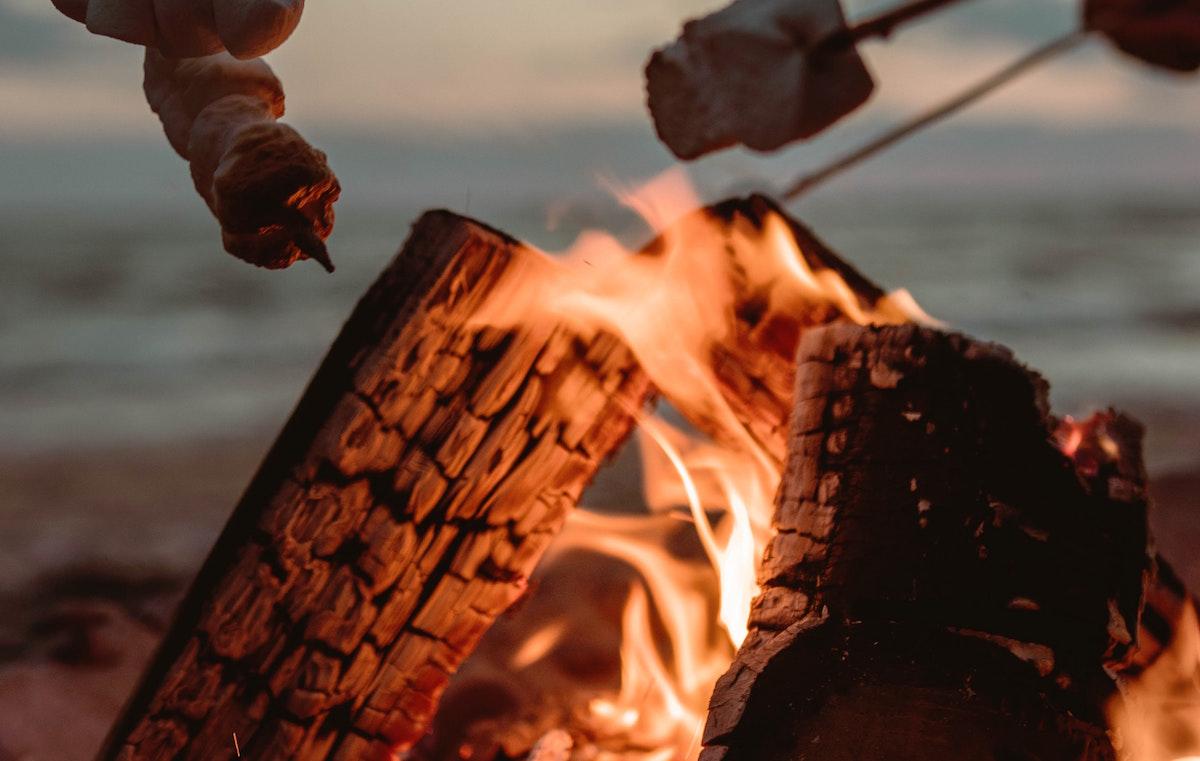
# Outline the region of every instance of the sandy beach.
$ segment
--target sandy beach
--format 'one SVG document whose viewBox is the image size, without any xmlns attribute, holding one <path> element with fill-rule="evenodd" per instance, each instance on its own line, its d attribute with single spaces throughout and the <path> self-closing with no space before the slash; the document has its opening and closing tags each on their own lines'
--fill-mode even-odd
<svg viewBox="0 0 1200 761">
<path fill-rule="evenodd" d="M 177 447 L 124 448 L 8 460 L 0 464 L 0 489 L 8 504 L 0 516 L 0 555 L 7 584 L 0 599 L 5 614 L 0 625 L 0 761 L 87 761 L 93 754 L 153 650 L 175 602 L 203 558 L 274 434 L 264 430 L 248 437 L 187 443 Z M 1152 519 L 1159 546 L 1193 589 L 1200 589 L 1200 492 L 1200 467 L 1159 474 L 1151 481 L 1155 503 Z M 633 446 L 598 478 L 585 502 L 613 510 L 637 501 L 640 476 Z M 71 732 L 49 731 L 67 713 L 73 717 Z"/>
</svg>

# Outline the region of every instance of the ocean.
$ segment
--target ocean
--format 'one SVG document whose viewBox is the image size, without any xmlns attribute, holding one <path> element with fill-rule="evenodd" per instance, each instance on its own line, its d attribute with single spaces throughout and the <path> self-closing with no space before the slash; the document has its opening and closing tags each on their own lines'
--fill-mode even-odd
<svg viewBox="0 0 1200 761">
<path fill-rule="evenodd" d="M 441 183 L 389 191 L 384 170 L 350 179 L 330 248 L 339 269 L 331 276 L 307 262 L 280 273 L 254 269 L 221 252 L 215 224 L 187 185 L 183 166 L 170 156 L 147 169 L 137 168 L 98 203 L 89 187 L 58 197 L 44 179 L 42 201 L 0 206 L 0 494 L 0 578 L 15 585 L 66 563 L 114 564 L 187 573 L 198 563 L 359 295 L 392 257 L 423 208 L 448 205 L 550 250 L 562 249 L 584 228 L 618 231 L 631 245 L 650 235 L 629 212 L 597 190 L 591 177 L 554 177 L 554 163 L 525 175 L 507 172 L 507 182 L 460 182 L 443 171 Z M 1006 344 L 1050 380 L 1056 413 L 1081 415 L 1114 404 L 1146 422 L 1148 469 L 1165 483 L 1194 485 L 1200 458 L 1200 211 L 1194 193 L 1096 188 L 957 193 L 922 184 L 834 188 L 795 205 L 791 210 L 863 272 L 887 288 L 907 287 L 928 312 L 955 329 Z M 1200 521 L 1172 506 L 1182 521 L 1167 533 L 1200 542 Z M 1168 500 L 1185 505 L 1194 495 L 1176 488 Z M 721 197 L 719 182 L 703 188 L 707 201 Z M 88 176 L 119 176 L 120 161 L 112 166 Z M 588 189 L 575 195 L 564 191 L 570 181 Z"/>
</svg>

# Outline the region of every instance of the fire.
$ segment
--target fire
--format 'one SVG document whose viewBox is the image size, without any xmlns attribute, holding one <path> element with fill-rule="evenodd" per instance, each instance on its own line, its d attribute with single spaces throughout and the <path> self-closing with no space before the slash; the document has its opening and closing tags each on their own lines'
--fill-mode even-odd
<svg viewBox="0 0 1200 761">
<path fill-rule="evenodd" d="M 644 488 L 651 508 L 667 509 L 680 503 L 671 488 L 677 477 L 698 536 L 718 579 L 720 595 L 720 621 L 733 647 L 739 647 L 746 637 L 751 600 L 759 593 L 754 571 L 767 537 L 770 495 L 759 480 L 760 473 L 753 462 L 726 449 L 698 442 L 658 417 L 644 417 L 641 421 L 643 464 L 646 475 Z M 720 537 L 705 508 L 723 504 L 727 515 L 725 537 Z M 717 488 L 702 498 L 695 479 L 708 475 Z M 659 451 L 674 473 L 668 472 L 654 454 Z M 760 520 L 756 526 L 751 511 L 752 504 Z M 680 450 L 688 451 L 686 458 Z"/>
<path fill-rule="evenodd" d="M 1055 440 L 1061 450 L 1069 457 L 1084 465 L 1105 460 L 1116 460 L 1120 452 L 1119 446 L 1108 431 L 1109 416 L 1103 413 L 1097 413 L 1084 420 L 1077 420 L 1069 415 L 1063 417 L 1055 433 Z"/>
<path fill-rule="evenodd" d="M 672 171 L 634 192 L 616 188 L 617 195 L 648 222 L 659 237 L 644 252 L 632 253 L 609 234 L 585 233 L 564 256 L 528 256 L 476 316 L 482 326 L 546 330 L 563 323 L 586 341 L 603 331 L 628 345 L 665 400 L 658 411 L 637 410 L 645 511 L 620 516 L 576 509 L 543 562 L 544 570 L 578 552 L 598 554 L 633 571 L 619 624 L 620 669 L 617 685 L 569 678 L 554 657 L 570 651 L 589 624 L 563 613 L 516 632 L 507 664 L 512 673 L 553 675 L 538 683 L 540 700 L 562 701 L 551 728 L 533 723 L 538 749 L 573 745 L 585 757 L 601 760 L 688 761 L 697 757 L 710 694 L 748 634 L 750 605 L 758 592 L 758 565 L 772 533 L 773 498 L 781 480 L 778 432 L 772 445 L 738 416 L 718 375 L 721 348 L 744 330 L 738 310 L 751 294 L 755 309 L 790 326 L 779 339 L 769 318 L 754 321 L 778 357 L 794 350 L 795 328 L 841 320 L 862 324 L 935 323 L 904 290 L 865 301 L 840 270 L 811 266 L 788 220 L 773 211 L 754 221 L 738 215 L 727 218 L 706 214 L 681 173 Z M 1139 678 L 1122 684 L 1123 696 L 1109 708 L 1114 740 L 1128 761 L 1200 761 L 1200 621 L 1188 603 L 1181 638 Z M 1081 473 L 1094 473 L 1121 454 L 1107 413 L 1084 420 L 1063 419 L 1052 437 Z M 686 557 L 671 550 L 664 525 L 693 531 L 696 550 Z M 612 626 L 617 622 L 615 611 L 590 620 Z M 535 758 L 568 758 L 558 753 Z"/>
<path fill-rule="evenodd" d="M 614 189 L 620 200 L 640 214 L 660 237 L 647 252 L 634 255 L 609 234 L 585 233 L 563 256 L 534 258 L 488 301 L 476 320 L 498 328 L 563 322 L 587 339 L 600 330 L 615 335 L 629 346 L 664 398 L 688 420 L 705 421 L 706 435 L 669 423 L 663 415 L 638 411 L 646 502 L 652 514 L 617 518 L 577 509 L 553 553 L 582 548 L 621 559 L 636 570 L 641 583 L 630 592 L 622 620 L 621 679 L 619 690 L 590 700 L 584 721 L 591 737 L 622 737 L 626 749 L 619 757 L 682 761 L 697 757 L 709 694 L 747 634 L 750 604 L 758 592 L 757 566 L 770 537 L 774 495 L 781 479 L 780 466 L 739 419 L 723 394 L 713 366 L 713 348 L 733 331 L 737 288 L 760 295 L 767 313 L 799 316 L 802 325 L 838 318 L 865 324 L 933 322 L 904 290 L 891 293 L 867 308 L 838 271 L 810 268 L 786 220 L 772 213 L 759 225 L 711 218 L 695 211 L 702 206 L 681 172 L 669 171 L 636 191 Z M 710 569 L 703 569 L 711 595 L 720 599 L 716 612 L 688 586 L 695 572 L 658 545 L 642 525 L 665 512 L 692 523 Z M 564 633 L 559 624 L 535 630 L 514 657 L 514 664 L 525 666 L 543 656 Z"/>
<path fill-rule="evenodd" d="M 643 750 L 646 756 L 624 751 L 621 758 L 681 759 L 695 757 L 709 694 L 717 678 L 728 666 L 734 650 L 720 634 L 713 617 L 709 589 L 715 580 L 709 568 L 672 554 L 661 542 L 661 532 L 652 529 L 662 516 L 613 516 L 579 509 L 547 559 L 578 549 L 618 558 L 635 570 L 638 581 L 631 589 L 622 615 L 620 688 L 616 695 L 599 695 L 588 703 L 592 715 L 585 720 L 591 735 L 600 738 L 622 737 L 626 748 Z"/>
<path fill-rule="evenodd" d="M 1200 758 L 1200 623 L 1194 602 L 1188 600 L 1183 606 L 1175 640 L 1136 680 L 1121 683 L 1121 692 L 1108 704 L 1108 716 L 1115 743 L 1123 759 L 1142 761 L 1195 761 Z"/>
</svg>

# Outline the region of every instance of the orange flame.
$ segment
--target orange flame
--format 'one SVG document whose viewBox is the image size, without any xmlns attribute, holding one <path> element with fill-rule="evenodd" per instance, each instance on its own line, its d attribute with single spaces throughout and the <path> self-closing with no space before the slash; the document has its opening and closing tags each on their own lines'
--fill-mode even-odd
<svg viewBox="0 0 1200 761">
<path fill-rule="evenodd" d="M 653 255 L 633 255 L 609 235 L 585 233 L 563 259 L 535 258 L 489 301 L 477 320 L 495 326 L 527 325 L 540 314 L 564 322 L 586 338 L 601 330 L 620 336 L 667 400 L 694 419 L 710 420 L 723 443 L 686 433 L 657 416 L 640 416 L 646 499 L 653 512 L 685 507 L 713 571 L 711 584 L 719 599 L 717 620 L 696 620 L 710 609 L 684 582 L 688 576 L 663 548 L 639 539 L 638 517 L 614 518 L 576 510 L 571 521 L 587 523 L 587 530 L 569 533 L 584 548 L 621 558 L 637 570 L 650 596 L 638 586 L 630 595 L 623 618 L 622 672 L 619 693 L 595 698 L 589 705 L 599 735 L 625 734 L 631 747 L 645 748 L 654 759 L 694 759 L 707 701 L 716 678 L 728 667 L 733 650 L 746 638 L 750 605 L 757 592 L 757 563 L 769 538 L 773 500 L 781 475 L 775 463 L 738 419 L 721 392 L 711 364 L 711 347 L 729 336 L 735 296 L 724 237 L 732 233 L 734 249 L 755 252 L 737 261 L 744 288 L 765 294 L 771 310 L 799 315 L 829 307 L 858 323 L 931 322 L 905 291 L 891 294 L 868 311 L 838 272 L 809 268 L 785 219 L 770 214 L 760 229 L 747 224 L 729 230 L 726 222 L 691 213 L 701 205 L 681 172 L 669 172 L 635 192 L 618 190 L 618 195 L 662 236 Z M 513 658 L 522 666 L 544 654 L 562 632 L 550 626 L 533 634 Z M 661 621 L 668 658 L 663 660 L 650 621 Z"/>
<path fill-rule="evenodd" d="M 777 464 L 739 420 L 722 393 L 712 363 L 712 347 L 730 336 L 737 286 L 764 296 L 772 313 L 804 315 L 833 311 L 860 324 L 933 322 L 905 291 L 893 292 L 868 309 L 837 271 L 809 267 L 786 220 L 772 213 L 759 228 L 741 219 L 731 223 L 694 213 L 701 205 L 683 174 L 673 170 L 633 192 L 616 190 L 620 199 L 640 214 L 660 236 L 652 252 L 634 255 L 610 235 L 584 233 L 563 257 L 529 257 L 494 293 L 475 320 L 499 328 L 564 322 L 586 340 L 601 330 L 622 338 L 663 396 L 689 419 L 709 421 L 714 438 L 686 432 L 657 415 L 639 414 L 646 501 L 653 513 L 686 508 L 680 517 L 692 522 L 710 565 L 710 594 L 720 599 L 716 616 L 710 617 L 711 606 L 688 585 L 692 574 L 639 527 L 652 516 L 612 517 L 577 509 L 569 521 L 585 530 L 567 531 L 552 553 L 580 547 L 619 558 L 638 571 L 642 584 L 631 592 L 622 621 L 622 680 L 617 693 L 598 696 L 588 704 L 592 736 L 624 736 L 627 748 L 642 749 L 634 757 L 666 761 L 696 758 L 710 690 L 746 636 L 751 602 L 758 592 L 757 566 L 770 535 L 774 495 L 781 477 Z M 549 650 L 563 631 L 552 626 L 534 632 L 514 656 L 514 663 L 524 667 Z M 754 254 L 737 258 L 735 284 L 729 261 L 730 249 Z"/>
<path fill-rule="evenodd" d="M 1111 700 L 1108 706 L 1108 718 L 1115 744 L 1123 761 L 1200 761 L 1200 623 L 1194 603 L 1185 601 L 1175 626 L 1176 635 L 1165 651 L 1137 678 L 1120 684 L 1120 693 Z"/>
<path fill-rule="evenodd" d="M 817 322 L 807 316 L 833 314 L 861 324 L 917 322 L 936 325 L 906 291 L 894 291 L 867 308 L 838 271 L 810 268 L 786 219 L 769 213 L 759 227 L 739 217 L 731 221 L 694 213 L 701 205 L 681 172 L 668 172 L 634 192 L 615 188 L 618 198 L 641 215 L 660 236 L 650 251 L 634 255 L 609 234 L 584 233 L 563 257 L 526 256 L 476 316 L 479 323 L 499 327 L 567 325 L 587 340 L 602 330 L 623 339 L 665 399 L 689 420 L 704 420 L 712 439 L 669 423 L 663 416 L 638 411 L 645 501 L 651 514 L 613 516 L 577 509 L 545 561 L 579 549 L 619 559 L 637 573 L 621 618 L 620 686 L 590 697 L 579 720 L 592 758 L 685 761 L 697 758 L 709 694 L 747 634 L 749 609 L 757 591 L 758 564 L 771 533 L 773 499 L 781 478 L 777 463 L 743 425 L 724 396 L 713 366 L 713 347 L 730 338 L 738 293 L 762 294 L 769 313 L 794 315 L 799 325 Z M 1126 761 L 1200 761 L 1200 623 L 1190 603 L 1178 630 L 1184 633 L 1142 677 L 1122 686 L 1123 697 L 1109 706 L 1114 738 Z M 1118 453 L 1099 416 L 1082 422 L 1065 417 L 1054 436 L 1060 448 L 1080 466 Z M 570 636 L 567 621 L 559 618 L 528 633 L 508 659 L 515 672 L 539 663 Z M 693 525 L 705 558 L 685 561 L 663 546 L 662 516 L 677 517 Z"/>
</svg>

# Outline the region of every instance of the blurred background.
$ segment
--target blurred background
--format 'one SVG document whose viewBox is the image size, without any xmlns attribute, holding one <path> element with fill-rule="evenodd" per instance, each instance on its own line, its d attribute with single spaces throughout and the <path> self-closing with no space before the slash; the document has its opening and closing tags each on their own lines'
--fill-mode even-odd
<svg viewBox="0 0 1200 761">
<path fill-rule="evenodd" d="M 140 50 L 88 34 L 42 0 L 0 0 L 0 596 L 11 600 L 69 568 L 107 569 L 128 578 L 186 579 L 198 564 L 356 299 L 399 247 L 420 210 L 440 206 L 464 212 L 553 251 L 586 227 L 606 227 L 635 244 L 649 234 L 602 189 L 599 176 L 634 184 L 673 165 L 644 112 L 641 68 L 651 49 L 675 37 L 682 19 L 712 10 L 721 1 L 436 0 L 315 0 L 293 38 L 268 58 L 288 90 L 288 121 L 326 153 L 344 188 L 331 250 L 339 270 L 331 277 L 309 262 L 284 272 L 257 271 L 222 252 L 217 228 L 142 97 Z M 1195 587 L 1200 587 L 1200 433 L 1200 94 L 1197 80 L 1158 74 L 1094 41 L 963 114 L 820 188 L 791 209 L 860 269 L 886 287 L 907 287 L 931 314 L 971 334 L 1003 342 L 1052 381 L 1056 412 L 1081 414 L 1114 403 L 1146 422 L 1160 542 Z M 881 86 L 870 105 L 820 140 L 765 157 L 732 150 L 691 166 L 693 181 L 705 200 L 777 186 L 896 121 L 920 111 L 1074 24 L 1075 4 L 1058 0 L 975 0 L 864 50 Z M 846 3 L 852 18 L 879 6 L 859 0 Z M 633 482 L 632 470 L 607 477 Z"/>
</svg>

